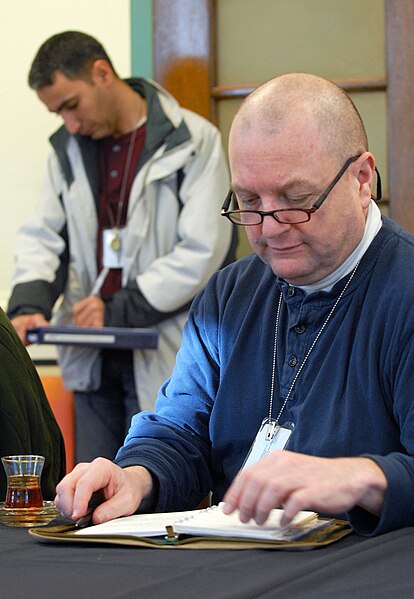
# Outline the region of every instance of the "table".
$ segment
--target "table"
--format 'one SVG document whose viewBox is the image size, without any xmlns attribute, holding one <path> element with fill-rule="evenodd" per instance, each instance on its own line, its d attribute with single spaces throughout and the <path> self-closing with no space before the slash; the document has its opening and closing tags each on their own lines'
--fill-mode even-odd
<svg viewBox="0 0 414 599">
<path fill-rule="evenodd" d="M 87 544 L 43 544 L 30 537 L 26 529 L 0 526 L 0 597 L 42 599 L 241 599 L 278 599 L 402 599 L 414 597 L 414 528 L 407 528 L 370 539 L 353 534 L 330 546 L 311 551 L 221 550 L 170 550 Z"/>
</svg>

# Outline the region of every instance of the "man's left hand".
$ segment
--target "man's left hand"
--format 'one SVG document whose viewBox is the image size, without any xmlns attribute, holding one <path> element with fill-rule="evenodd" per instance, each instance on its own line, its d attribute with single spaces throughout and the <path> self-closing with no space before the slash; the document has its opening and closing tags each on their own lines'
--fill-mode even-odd
<svg viewBox="0 0 414 599">
<path fill-rule="evenodd" d="M 258 525 L 263 524 L 268 517 L 271 509 L 283 507 L 284 511 L 281 522 L 283 526 L 287 525 L 300 510 L 310 510 L 331 515 L 346 512 L 357 505 L 376 515 L 380 515 L 382 510 L 387 481 L 381 468 L 370 458 L 322 458 L 295 453 L 285 450 L 275 450 L 265 458 L 241 471 L 228 490 L 223 500 L 225 504 L 224 511 L 229 514 L 238 508 L 241 522 L 248 522 L 252 517 Z"/>
</svg>

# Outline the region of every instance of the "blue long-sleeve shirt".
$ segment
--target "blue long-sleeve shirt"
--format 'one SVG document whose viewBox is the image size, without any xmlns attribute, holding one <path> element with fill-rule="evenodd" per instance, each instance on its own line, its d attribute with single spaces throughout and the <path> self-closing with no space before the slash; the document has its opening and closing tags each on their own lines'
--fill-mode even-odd
<svg viewBox="0 0 414 599">
<path fill-rule="evenodd" d="M 122 466 L 139 464 L 148 468 L 160 483 L 156 511 L 187 509 L 195 506 L 212 489 L 214 502 L 220 501 L 242 464 L 262 421 L 269 413 L 276 314 L 279 297 L 283 293 L 278 334 L 276 381 L 272 416 L 276 417 L 297 372 L 311 344 L 348 279 L 349 275 L 337 283 L 330 292 L 318 292 L 307 295 L 278 278 L 257 256 L 252 254 L 215 274 L 193 304 L 173 373 L 159 391 L 155 414 L 144 412 L 134 417 L 128 436 L 115 461 Z M 382 516 L 378 519 L 357 507 L 347 515 L 356 530 L 365 534 L 377 534 L 396 528 L 414 524 L 414 238 L 385 217 L 382 227 L 363 257 L 353 278 L 308 358 L 281 415 L 280 422 L 291 421 L 295 426 L 286 449 L 312 455 L 332 457 L 365 455 L 372 457 L 384 471 L 388 484 Z"/>
</svg>

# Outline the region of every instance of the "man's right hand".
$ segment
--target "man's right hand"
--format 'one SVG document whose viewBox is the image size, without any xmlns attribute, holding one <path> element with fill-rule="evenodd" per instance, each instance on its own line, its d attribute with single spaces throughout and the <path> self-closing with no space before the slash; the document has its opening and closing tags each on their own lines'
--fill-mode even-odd
<svg viewBox="0 0 414 599">
<path fill-rule="evenodd" d="M 103 494 L 104 500 L 94 511 L 92 515 L 92 524 L 98 524 L 122 516 L 130 515 L 136 512 L 143 499 L 151 495 L 153 488 L 152 476 L 144 467 L 136 466 L 121 468 L 109 460 L 99 457 L 89 463 L 81 463 L 75 466 L 72 472 L 65 476 L 57 486 L 55 504 L 62 514 L 76 521 L 85 515 L 88 510 L 88 504 L 94 492 L 99 491 Z"/>
<path fill-rule="evenodd" d="M 11 322 L 15 329 L 19 337 L 26 347 L 31 343 L 27 341 L 26 335 L 28 330 L 36 327 L 43 326 L 47 326 L 48 322 L 45 318 L 43 314 L 39 313 L 29 314 L 19 315 L 11 319 Z"/>
</svg>

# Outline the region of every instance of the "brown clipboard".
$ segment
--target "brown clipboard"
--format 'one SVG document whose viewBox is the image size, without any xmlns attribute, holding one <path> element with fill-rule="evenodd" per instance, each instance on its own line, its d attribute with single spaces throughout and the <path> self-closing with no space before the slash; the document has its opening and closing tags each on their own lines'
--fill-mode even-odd
<svg viewBox="0 0 414 599">
<path fill-rule="evenodd" d="M 285 550 L 309 550 L 329 545 L 350 534 L 352 530 L 348 522 L 341 520 L 331 520 L 331 524 L 299 540 L 291 541 L 257 540 L 253 539 L 211 536 L 181 536 L 177 538 L 169 536 L 166 531 L 165 537 L 141 537 L 125 535 L 117 535 L 103 536 L 93 535 L 93 526 L 90 535 L 76 536 L 76 528 L 73 524 L 30 528 L 28 532 L 36 541 L 51 543 L 76 543 L 121 545 L 155 549 L 229 549 L 233 550 L 252 549 Z"/>
</svg>

